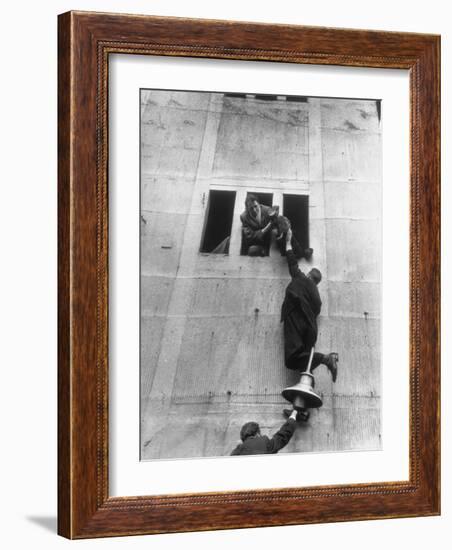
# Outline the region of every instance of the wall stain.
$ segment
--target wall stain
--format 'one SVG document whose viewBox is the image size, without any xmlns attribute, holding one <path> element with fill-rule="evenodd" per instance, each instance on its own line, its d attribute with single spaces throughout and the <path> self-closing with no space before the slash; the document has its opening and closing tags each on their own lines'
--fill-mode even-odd
<svg viewBox="0 0 452 550">
<path fill-rule="evenodd" d="M 350 121 L 348 120 L 347 119 L 344 123 L 344 125 L 348 130 L 352 130 L 356 131 L 361 129 L 358 127 Z"/>
</svg>

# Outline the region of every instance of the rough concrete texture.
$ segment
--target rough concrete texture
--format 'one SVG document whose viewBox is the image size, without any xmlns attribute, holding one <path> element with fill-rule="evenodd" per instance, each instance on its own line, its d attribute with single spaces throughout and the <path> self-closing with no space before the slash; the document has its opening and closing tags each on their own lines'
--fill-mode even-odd
<svg viewBox="0 0 452 550">
<path fill-rule="evenodd" d="M 309 194 L 310 242 L 315 251 L 311 262 L 300 261 L 302 271 L 316 265 L 325 276 L 319 287 L 323 304 L 319 325 L 318 351 L 340 353 L 339 374 L 336 385 L 323 365 L 315 371 L 317 392 L 323 397 L 323 407 L 312 411 L 310 422 L 300 425 L 288 446 L 282 452 L 358 450 L 381 449 L 380 405 L 381 130 L 375 101 L 365 101 L 310 98 L 305 102 L 228 97 L 221 94 L 182 92 L 142 91 L 141 288 L 141 459 L 228 455 L 238 442 L 241 424 L 256 419 L 266 434 L 276 431 L 283 422 L 282 409 L 290 405 L 281 397 L 281 389 L 298 381 L 298 376 L 284 367 L 280 307 L 289 278 L 285 261 L 272 246 L 269 258 L 240 257 L 241 226 L 239 218 L 247 191 L 273 192 L 273 203 L 282 206 L 283 193 Z M 236 191 L 229 255 L 199 253 L 210 189 Z"/>
</svg>

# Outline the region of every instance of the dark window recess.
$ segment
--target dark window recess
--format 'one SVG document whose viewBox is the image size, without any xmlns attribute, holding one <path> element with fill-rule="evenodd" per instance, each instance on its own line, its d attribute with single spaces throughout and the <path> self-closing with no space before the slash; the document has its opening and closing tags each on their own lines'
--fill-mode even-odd
<svg viewBox="0 0 452 550">
<path fill-rule="evenodd" d="M 286 96 L 286 100 L 290 102 L 300 102 L 307 103 L 308 100 L 307 97 L 301 96 Z"/>
<path fill-rule="evenodd" d="M 246 196 L 252 195 L 256 197 L 259 203 L 259 204 L 269 206 L 271 207 L 273 204 L 273 193 L 257 192 L 248 192 Z M 242 231 L 242 238 L 240 255 L 248 255 L 248 250 L 249 244 L 245 242 L 244 236 Z M 269 255 L 271 233 L 268 231 L 266 240 L 264 243 L 264 255 L 267 256 Z"/>
<path fill-rule="evenodd" d="M 297 195 L 283 194 L 283 215 L 290 220 L 293 234 L 302 249 L 303 250 L 309 247 L 309 197 L 306 195 Z"/>
<path fill-rule="evenodd" d="M 236 93 L 230 92 L 232 93 L 226 93 L 225 92 L 224 97 L 239 98 L 246 98 L 246 94 L 244 93 Z"/>
<path fill-rule="evenodd" d="M 277 100 L 277 96 L 276 95 L 264 94 L 255 94 L 255 99 L 260 100 L 271 101 L 275 101 Z"/>
<path fill-rule="evenodd" d="M 229 191 L 211 190 L 209 193 L 209 198 L 202 241 L 201 243 L 200 252 L 207 253 L 229 254 L 229 244 L 232 226 L 234 207 L 236 195 L 236 191 Z"/>
</svg>

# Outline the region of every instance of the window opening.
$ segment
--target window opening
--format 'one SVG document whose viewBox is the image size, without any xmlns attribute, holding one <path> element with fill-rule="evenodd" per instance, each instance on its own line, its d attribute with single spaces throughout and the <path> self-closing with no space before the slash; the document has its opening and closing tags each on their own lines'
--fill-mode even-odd
<svg viewBox="0 0 452 550">
<path fill-rule="evenodd" d="M 200 252 L 206 253 L 223 254 L 228 254 L 233 219 L 233 215 L 236 195 L 236 191 L 210 190 L 202 240 L 201 243 Z"/>
<path fill-rule="evenodd" d="M 283 194 L 283 215 L 288 218 L 291 224 L 292 232 L 301 249 L 304 250 L 309 247 L 309 195 L 303 195 Z"/>
<path fill-rule="evenodd" d="M 276 101 L 277 99 L 277 95 L 265 94 L 255 94 L 255 99 L 259 100 L 272 101 Z"/>
<path fill-rule="evenodd" d="M 306 103 L 308 102 L 308 98 L 303 96 L 286 96 L 286 101 L 293 102 L 301 102 Z"/>
</svg>

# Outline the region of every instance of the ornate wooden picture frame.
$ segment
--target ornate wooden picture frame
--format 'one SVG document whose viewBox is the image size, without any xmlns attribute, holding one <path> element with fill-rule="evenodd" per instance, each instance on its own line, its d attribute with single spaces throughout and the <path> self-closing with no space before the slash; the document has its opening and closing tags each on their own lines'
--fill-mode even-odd
<svg viewBox="0 0 452 550">
<path fill-rule="evenodd" d="M 432 515 L 440 514 L 440 219 L 440 37 L 431 35 L 322 28 L 81 12 L 70 12 L 59 16 L 58 177 L 59 240 L 58 245 L 58 408 L 58 496 L 58 532 L 67 538 L 79 538 L 299 524 Z M 409 481 L 205 493 L 109 497 L 108 469 L 109 459 L 108 428 L 109 332 L 108 309 L 108 83 L 110 54 L 125 54 L 192 57 L 409 70 L 410 86 L 410 365 Z"/>
</svg>

